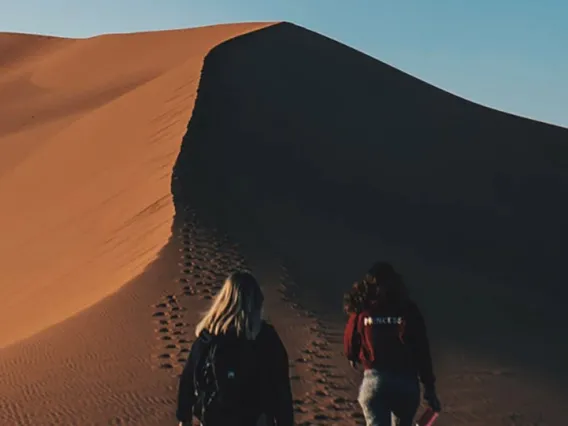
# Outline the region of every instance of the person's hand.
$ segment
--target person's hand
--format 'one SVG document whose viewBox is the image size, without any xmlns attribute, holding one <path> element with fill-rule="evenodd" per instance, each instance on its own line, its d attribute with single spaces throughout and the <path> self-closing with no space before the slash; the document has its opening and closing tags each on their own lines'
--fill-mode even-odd
<svg viewBox="0 0 568 426">
<path fill-rule="evenodd" d="M 439 400 L 434 386 L 429 386 L 424 388 L 424 399 L 432 410 L 436 412 L 440 412 L 441 410 L 441 404 Z"/>
</svg>

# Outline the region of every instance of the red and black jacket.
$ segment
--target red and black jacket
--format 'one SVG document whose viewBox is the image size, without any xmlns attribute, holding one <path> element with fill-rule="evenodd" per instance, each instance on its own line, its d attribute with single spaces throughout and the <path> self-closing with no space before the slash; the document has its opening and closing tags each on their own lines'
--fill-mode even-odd
<svg viewBox="0 0 568 426">
<path fill-rule="evenodd" d="M 425 323 L 422 315 L 416 304 L 410 302 L 403 307 L 385 307 L 373 306 L 359 313 L 350 314 L 344 331 L 344 346 L 345 354 L 349 360 L 361 362 L 365 369 L 375 369 L 379 371 L 388 371 L 417 374 L 424 386 L 433 386 L 435 381 L 429 344 Z"/>
</svg>

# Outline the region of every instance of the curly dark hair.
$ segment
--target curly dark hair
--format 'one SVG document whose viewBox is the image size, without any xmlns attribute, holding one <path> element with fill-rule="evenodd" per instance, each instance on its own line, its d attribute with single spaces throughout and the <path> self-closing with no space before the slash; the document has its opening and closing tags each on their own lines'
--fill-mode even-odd
<svg viewBox="0 0 568 426">
<path fill-rule="evenodd" d="M 366 309 L 373 304 L 386 305 L 403 305 L 407 303 L 408 299 L 408 294 L 402 278 L 394 269 L 390 263 L 381 261 L 375 263 L 367 272 L 362 280 L 354 283 L 350 291 L 344 295 L 343 302 L 343 306 L 346 313 L 358 313 Z"/>
</svg>

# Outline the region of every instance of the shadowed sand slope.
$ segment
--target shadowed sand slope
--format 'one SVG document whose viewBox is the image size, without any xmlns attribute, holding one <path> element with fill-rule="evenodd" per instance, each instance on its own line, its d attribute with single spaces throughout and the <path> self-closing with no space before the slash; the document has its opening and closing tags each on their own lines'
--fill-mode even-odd
<svg viewBox="0 0 568 426">
<path fill-rule="evenodd" d="M 76 40 L 13 34 L 0 34 L 0 197 L 0 299 L 4 301 L 0 314 L 0 347 L 30 335 L 91 305 L 120 287 L 141 272 L 167 241 L 174 212 L 170 194 L 171 172 L 193 104 L 203 57 L 215 44 L 263 25 L 251 24 L 207 27 L 190 30 L 105 36 Z"/>
<path fill-rule="evenodd" d="M 568 347 L 562 335 L 568 321 L 564 304 L 568 201 L 568 130 L 516 117 L 468 102 L 422 82 L 343 45 L 290 24 L 281 24 L 227 42 L 215 48 L 206 58 L 197 101 L 176 168 L 179 191 L 246 242 L 258 256 L 271 252 L 287 264 L 306 303 L 341 326 L 341 294 L 375 259 L 390 259 L 403 273 L 429 321 L 447 411 L 446 424 L 560 424 L 561 400 L 566 394 Z"/>
</svg>

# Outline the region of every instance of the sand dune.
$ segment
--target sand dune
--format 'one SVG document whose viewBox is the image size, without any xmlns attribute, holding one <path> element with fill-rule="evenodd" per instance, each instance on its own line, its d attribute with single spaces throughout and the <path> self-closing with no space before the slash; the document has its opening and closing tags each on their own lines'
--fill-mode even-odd
<svg viewBox="0 0 568 426">
<path fill-rule="evenodd" d="M 485 108 L 442 91 L 334 41 L 292 25 L 262 23 L 207 27 L 189 30 L 104 36 L 79 40 L 12 34 L 0 35 L 0 280 L 0 378 L 0 425 L 172 424 L 176 381 L 192 338 L 192 327 L 224 275 L 234 267 L 251 267 L 265 285 L 268 315 L 282 334 L 290 352 L 298 424 L 361 424 L 355 400 L 357 373 L 349 372 L 340 354 L 340 294 L 374 260 L 387 257 L 401 270 L 429 320 L 445 413 L 439 425 L 562 425 L 568 347 L 561 335 L 568 321 L 563 305 L 562 270 L 567 233 L 568 131 Z"/>
</svg>

